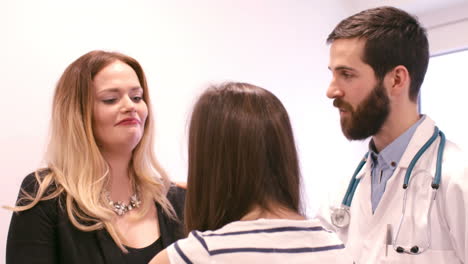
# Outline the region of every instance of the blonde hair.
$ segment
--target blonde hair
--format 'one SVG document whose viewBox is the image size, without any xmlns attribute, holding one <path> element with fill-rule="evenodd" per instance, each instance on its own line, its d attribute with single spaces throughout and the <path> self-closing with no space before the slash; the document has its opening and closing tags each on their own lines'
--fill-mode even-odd
<svg viewBox="0 0 468 264">
<path fill-rule="evenodd" d="M 173 208 L 166 197 L 170 184 L 169 178 L 157 160 L 153 151 L 154 123 L 151 112 L 151 106 L 146 79 L 142 68 L 136 60 L 120 53 L 100 51 L 92 51 L 82 56 L 67 67 L 57 84 L 53 100 L 50 140 L 46 155 L 47 169 L 39 169 L 35 174 L 39 186 L 35 194 L 27 193 L 24 189 L 16 207 L 10 208 L 14 211 L 23 211 L 34 207 L 39 201 L 51 199 L 63 194 L 65 198 L 65 203 L 68 216 L 72 224 L 77 228 L 83 231 L 91 231 L 106 228 L 117 245 L 125 252 L 123 245 L 125 240 L 112 224 L 111 219 L 116 215 L 109 207 L 104 192 L 109 179 L 109 168 L 100 151 L 93 134 L 92 117 L 94 95 L 93 86 L 93 77 L 106 66 L 115 61 L 121 61 L 131 66 L 136 73 L 143 91 L 143 98 L 148 108 L 148 114 L 142 138 L 133 151 L 133 156 L 129 165 L 129 172 L 143 202 L 136 217 L 143 217 L 151 207 L 151 203 L 156 201 L 169 217 L 176 218 Z"/>
</svg>

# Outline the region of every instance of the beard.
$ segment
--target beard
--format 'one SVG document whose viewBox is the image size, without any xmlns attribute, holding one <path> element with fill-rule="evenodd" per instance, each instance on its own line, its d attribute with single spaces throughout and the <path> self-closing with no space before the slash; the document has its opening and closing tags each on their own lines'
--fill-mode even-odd
<svg viewBox="0 0 468 264">
<path fill-rule="evenodd" d="M 379 81 L 370 93 L 355 109 L 348 103 L 339 98 L 334 100 L 333 105 L 336 107 L 344 109 L 350 113 L 350 116 L 341 118 L 341 125 L 342 131 L 346 138 L 350 140 L 363 140 L 378 133 L 387 119 L 390 112 L 390 101 L 382 81 Z"/>
</svg>

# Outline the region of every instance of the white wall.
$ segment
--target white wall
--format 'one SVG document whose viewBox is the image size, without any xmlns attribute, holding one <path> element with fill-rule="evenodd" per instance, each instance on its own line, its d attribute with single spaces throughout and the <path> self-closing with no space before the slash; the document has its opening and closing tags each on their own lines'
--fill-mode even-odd
<svg viewBox="0 0 468 264">
<path fill-rule="evenodd" d="M 392 6 L 400 8 L 405 10 L 413 14 L 419 15 L 425 13 L 434 15 L 438 13 L 442 9 L 452 6 L 462 4 L 468 2 L 467 0 L 405 0 L 343 0 L 343 3 L 351 13 L 355 13 L 361 11 L 365 9 L 372 8 L 380 6 Z"/>
<path fill-rule="evenodd" d="M 468 49 L 463 51 L 451 53 L 431 58 L 428 69 L 427 75 L 425 79 L 421 96 L 421 108 L 423 113 L 427 113 L 436 121 L 438 126 L 445 134 L 448 139 L 454 142 L 460 147 L 468 152 L 468 128 L 464 117 L 468 116 L 468 110 L 465 106 L 468 95 L 468 86 L 466 83 L 466 69 L 465 65 L 468 60 Z"/>
<path fill-rule="evenodd" d="M 433 12 L 426 12 L 419 15 L 420 20 L 427 28 L 431 55 L 438 55 L 459 50 L 468 48 L 468 1 L 466 0 L 459 3 L 445 7 Z"/>
<path fill-rule="evenodd" d="M 52 0 L 34 1 L 19 0 L 15 1 L 0 1 L 0 90 L 4 98 L 0 104 L 0 170 L 2 174 L 2 191 L 0 195 L 0 204 L 12 205 L 15 201 L 21 181 L 26 174 L 43 165 L 41 161 L 47 138 L 51 99 L 55 84 L 65 67 L 79 56 L 93 49 L 117 50 L 135 57 L 141 62 L 147 74 L 155 109 L 157 125 L 157 155 L 175 180 L 185 180 L 186 168 L 185 137 L 188 114 L 194 98 L 207 83 L 228 80 L 251 82 L 271 90 L 283 101 L 291 116 L 300 152 L 311 214 L 316 210 L 318 197 L 325 195 L 325 185 L 333 179 L 327 168 L 336 162 L 334 155 L 341 145 L 347 146 L 339 152 L 345 154 L 353 147 L 344 140 L 339 129 L 338 115 L 324 95 L 330 75 L 327 69 L 328 49 L 324 41 L 328 32 L 346 14 L 338 1 L 321 2 L 319 6 L 313 1 L 208 1 L 90 1 L 69 2 Z M 0 264 L 4 259 L 4 252 L 10 212 L 0 209 Z M 353 164 L 359 159 L 345 155 Z"/>
<path fill-rule="evenodd" d="M 468 60 L 468 1 L 441 9 L 437 12 L 432 14 L 430 13 L 420 15 L 421 21 L 427 26 L 430 45 L 431 54 L 434 55 L 430 60 L 428 69 L 424 83 L 421 92 L 421 111 L 430 115 L 434 119 L 441 130 L 443 130 L 447 138 L 453 141 L 464 150 L 468 152 L 468 140 L 466 136 L 468 133 L 468 128 L 465 124 L 464 119 L 467 116 L 468 112 L 465 106 L 468 93 L 468 86 L 466 82 L 466 63 Z"/>
<path fill-rule="evenodd" d="M 431 55 L 437 55 L 446 52 L 462 49 L 468 47 L 468 0 L 377 0 L 342 0 L 343 5 L 345 6 L 349 14 L 355 13 L 365 9 L 381 6 L 394 6 L 403 9 L 412 14 L 417 16 L 428 32 Z"/>
</svg>

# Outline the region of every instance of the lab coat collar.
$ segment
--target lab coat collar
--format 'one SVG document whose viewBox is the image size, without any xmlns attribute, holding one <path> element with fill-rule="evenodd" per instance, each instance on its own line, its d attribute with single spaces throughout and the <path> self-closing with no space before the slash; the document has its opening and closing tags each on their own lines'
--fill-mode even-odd
<svg viewBox="0 0 468 264">
<path fill-rule="evenodd" d="M 433 135 L 435 124 L 435 122 L 427 116 L 425 116 L 425 119 L 418 127 L 412 137 L 409 144 L 406 149 L 398 165 L 398 167 L 407 169 L 411 161 L 416 154 L 429 139 Z"/>
<path fill-rule="evenodd" d="M 360 172 L 356 177 L 356 179 L 360 179 L 366 175 L 366 173 L 371 171 L 372 160 L 371 155 L 367 155 L 367 158 L 365 159 L 366 163 L 364 167 L 362 168 Z M 365 157 L 361 158 L 364 160 Z"/>
<path fill-rule="evenodd" d="M 425 119 L 422 122 L 417 128 L 411 139 L 402 156 L 398 165 L 399 168 L 408 168 L 411 161 L 416 154 L 432 135 L 434 131 L 435 123 L 429 116 L 424 115 L 420 117 Z M 368 155 L 365 166 L 361 169 L 360 173 L 356 177 L 356 179 L 360 179 L 368 173 L 370 173 L 371 169 L 372 160 L 369 154 Z"/>
</svg>

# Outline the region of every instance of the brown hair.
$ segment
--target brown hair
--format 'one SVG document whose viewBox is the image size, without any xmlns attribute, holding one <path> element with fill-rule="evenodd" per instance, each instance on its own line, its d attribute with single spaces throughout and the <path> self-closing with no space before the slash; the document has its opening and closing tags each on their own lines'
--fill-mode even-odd
<svg viewBox="0 0 468 264">
<path fill-rule="evenodd" d="M 380 7 L 362 11 L 341 21 L 328 36 L 327 43 L 329 44 L 338 39 L 361 38 L 366 40 L 363 57 L 362 60 L 373 68 L 376 76 L 381 81 L 386 74 L 397 66 L 402 65 L 406 67 L 410 75 L 411 81 L 409 97 L 412 101 L 416 102 L 427 69 L 429 57 L 429 47 L 425 29 L 421 26 L 416 18 L 404 11 L 393 7 Z"/>
<path fill-rule="evenodd" d="M 211 86 L 202 94 L 195 106 L 190 123 L 188 153 L 188 188 L 185 209 L 185 223 L 186 231 L 197 230 L 212 230 L 217 229 L 230 222 L 239 220 L 255 206 L 267 211 L 273 209 L 271 203 L 301 213 L 300 190 L 301 180 L 297 154 L 292 130 L 286 109 L 274 95 L 265 89 L 246 83 L 223 83 L 225 84 Z"/>
<path fill-rule="evenodd" d="M 36 193 L 28 193 L 24 190 L 14 211 L 22 211 L 32 208 L 40 201 L 54 198 L 63 193 L 69 219 L 78 230 L 91 231 L 105 227 L 122 250 L 126 251 L 122 245 L 125 239 L 113 226 L 111 220 L 115 215 L 108 205 L 104 192 L 109 180 L 109 168 L 100 151 L 93 134 L 92 117 L 94 97 L 94 91 L 93 78 L 106 66 L 116 61 L 121 61 L 129 65 L 136 73 L 143 91 L 143 100 L 147 103 L 148 113 L 142 138 L 133 151 L 133 156 L 129 168 L 133 183 L 137 186 L 143 203 L 138 213 L 138 217 L 143 217 L 155 201 L 159 203 L 165 212 L 174 217 L 174 211 L 166 197 L 170 182 L 165 172 L 156 159 L 153 150 L 154 127 L 148 88 L 143 69 L 135 59 L 117 52 L 92 51 L 77 59 L 67 67 L 59 80 L 54 93 L 52 112 L 51 133 L 46 158 L 47 170 L 38 170 L 35 175 L 39 185 Z M 53 192 L 48 191 L 50 187 L 56 188 Z"/>
</svg>

